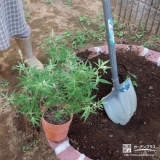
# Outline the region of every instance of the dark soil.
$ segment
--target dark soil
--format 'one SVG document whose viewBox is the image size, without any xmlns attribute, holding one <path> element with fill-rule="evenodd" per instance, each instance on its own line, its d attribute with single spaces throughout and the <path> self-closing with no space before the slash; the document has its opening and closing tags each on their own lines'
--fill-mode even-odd
<svg viewBox="0 0 160 160">
<path fill-rule="evenodd" d="M 43 117 L 44 117 L 44 118 L 47 122 L 51 124 L 60 125 L 65 123 L 69 121 L 70 119 L 70 117 L 69 116 L 64 114 L 61 112 L 60 113 L 60 114 L 56 111 L 58 110 L 59 111 L 63 110 L 64 109 L 60 106 L 56 106 L 56 107 L 51 108 L 47 110 Z"/>
<path fill-rule="evenodd" d="M 137 80 L 136 81 L 138 85 L 135 89 L 137 96 L 138 105 L 135 113 L 130 120 L 127 125 L 123 126 L 113 123 L 109 118 L 104 110 L 100 111 L 96 114 L 91 114 L 85 124 L 79 119 L 80 115 L 74 115 L 73 121 L 70 128 L 69 135 L 71 145 L 84 154 L 94 160 L 135 160 L 139 159 L 150 160 L 154 158 L 148 156 L 139 157 L 137 156 L 131 156 L 131 152 L 129 156 L 124 154 L 122 144 L 131 144 L 132 154 L 136 153 L 134 149 L 149 147 L 146 145 L 150 145 L 149 149 L 154 148 L 158 149 L 160 142 L 160 126 L 159 128 L 160 120 L 160 88 L 159 90 L 160 82 L 160 68 L 154 64 L 148 61 L 143 57 L 139 57 L 137 54 L 128 52 L 126 53 L 121 53 L 121 51 L 117 51 L 118 70 L 120 82 L 123 82 L 128 74 L 127 71 L 137 76 Z M 93 94 L 97 94 L 97 99 L 101 99 L 110 93 L 113 85 L 103 84 L 99 84 L 99 90 Z M 102 54 L 88 60 L 93 64 L 99 60 L 97 59 L 105 60 L 109 60 L 108 55 Z M 78 53 L 78 57 L 79 56 L 87 60 L 91 53 L 86 50 L 85 52 Z M 109 70 L 108 73 L 109 74 L 101 76 L 107 80 L 111 81 L 111 73 Z M 156 155 L 156 152 L 144 152 L 148 154 Z M 143 152 L 137 152 L 138 154 Z"/>
</svg>

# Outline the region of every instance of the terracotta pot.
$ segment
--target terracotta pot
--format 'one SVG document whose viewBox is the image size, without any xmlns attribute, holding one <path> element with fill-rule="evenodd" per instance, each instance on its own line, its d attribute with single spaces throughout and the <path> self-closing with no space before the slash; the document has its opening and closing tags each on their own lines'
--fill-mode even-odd
<svg viewBox="0 0 160 160">
<path fill-rule="evenodd" d="M 64 124 L 60 125 L 56 125 L 48 123 L 43 117 L 42 115 L 42 125 L 47 138 L 52 141 L 56 142 L 61 141 L 67 136 L 70 125 L 72 121 L 73 115 L 72 117 L 69 121 Z M 44 109 L 43 110 L 44 112 Z"/>
</svg>

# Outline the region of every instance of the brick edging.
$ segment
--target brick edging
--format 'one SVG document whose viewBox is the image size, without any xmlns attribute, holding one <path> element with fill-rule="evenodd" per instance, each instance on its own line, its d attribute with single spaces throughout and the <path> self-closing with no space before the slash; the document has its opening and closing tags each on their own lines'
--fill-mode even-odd
<svg viewBox="0 0 160 160">
<path fill-rule="evenodd" d="M 118 49 L 122 51 L 128 51 L 130 50 L 136 52 L 134 53 L 139 53 L 139 56 L 145 56 L 146 59 L 158 65 L 159 67 L 160 65 L 160 52 L 157 52 L 149 49 L 142 46 L 133 45 L 121 44 L 117 44 L 115 45 L 116 49 Z M 94 47 L 87 49 L 90 51 L 97 52 L 97 53 L 101 52 L 105 52 L 106 54 L 110 53 L 108 51 L 108 47 L 107 45 L 103 45 L 103 46 Z"/>
<path fill-rule="evenodd" d="M 55 143 L 57 142 L 53 142 L 48 139 L 47 139 L 51 147 L 55 152 L 57 159 L 58 160 L 91 160 L 91 159 L 87 157 L 83 154 L 82 154 L 71 146 L 69 143 L 69 139 L 67 136 L 63 141 L 59 142 Z"/>
<path fill-rule="evenodd" d="M 52 149 L 54 150 L 57 157 L 57 160 L 91 160 L 91 159 L 87 157 L 83 154 L 82 154 L 71 146 L 69 143 L 69 139 L 67 136 L 63 141 L 59 142 L 53 142 L 48 139 L 47 139 Z M 122 51 L 127 51 L 132 50 L 130 51 L 135 51 L 135 53 L 139 53 L 139 56 L 145 56 L 146 59 L 160 66 L 160 52 L 152 51 L 154 50 L 149 50 L 149 49 L 142 46 L 131 45 L 123 44 L 117 44 L 115 45 L 116 49 L 120 49 Z M 103 45 L 103 46 L 89 48 L 88 50 L 90 51 L 97 52 L 98 55 L 100 52 L 104 52 L 104 53 L 108 54 L 108 47 L 107 45 Z"/>
</svg>

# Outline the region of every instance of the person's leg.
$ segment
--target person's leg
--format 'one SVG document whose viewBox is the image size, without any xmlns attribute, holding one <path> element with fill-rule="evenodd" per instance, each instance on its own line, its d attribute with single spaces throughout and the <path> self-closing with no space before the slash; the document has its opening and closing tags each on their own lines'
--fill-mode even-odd
<svg viewBox="0 0 160 160">
<path fill-rule="evenodd" d="M 44 67 L 42 63 L 37 59 L 33 53 L 32 46 L 30 38 L 30 27 L 28 30 L 21 34 L 16 35 L 12 38 L 14 38 L 22 53 L 24 58 L 26 61 L 26 65 L 29 67 L 35 67 L 36 65 L 36 69 L 43 69 Z"/>
<path fill-rule="evenodd" d="M 28 60 L 26 64 L 30 67 L 32 67 L 36 66 L 37 69 L 42 69 L 44 68 L 42 63 L 34 56 L 30 39 L 30 28 L 27 24 L 24 15 L 23 5 L 22 0 L 0 0 L 0 50 L 4 50 L 8 48 L 9 46 L 9 41 L 10 37 L 14 37 L 18 45 L 24 56 L 24 58 Z"/>
</svg>

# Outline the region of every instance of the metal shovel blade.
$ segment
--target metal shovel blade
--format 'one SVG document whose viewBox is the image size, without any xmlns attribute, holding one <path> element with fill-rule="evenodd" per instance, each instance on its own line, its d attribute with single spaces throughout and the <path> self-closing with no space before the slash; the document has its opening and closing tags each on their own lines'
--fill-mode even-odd
<svg viewBox="0 0 160 160">
<path fill-rule="evenodd" d="M 104 107 L 105 110 L 108 116 L 113 122 L 118 124 L 125 125 L 129 122 L 130 119 L 133 115 L 136 110 L 137 106 L 137 97 L 132 83 L 130 79 L 129 77 L 126 81 L 121 84 L 120 83 L 120 88 L 118 91 L 114 86 L 110 94 L 103 98 L 102 100 Z"/>
</svg>

